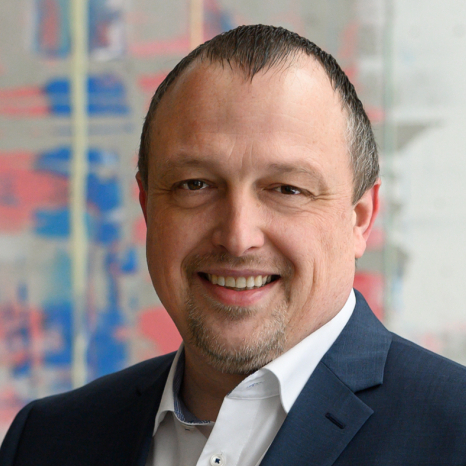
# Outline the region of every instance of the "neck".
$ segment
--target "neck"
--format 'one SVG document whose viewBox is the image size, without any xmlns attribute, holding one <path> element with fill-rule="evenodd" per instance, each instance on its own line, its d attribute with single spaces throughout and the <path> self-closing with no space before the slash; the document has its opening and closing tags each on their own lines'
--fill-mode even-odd
<svg viewBox="0 0 466 466">
<path fill-rule="evenodd" d="M 214 369 L 201 357 L 197 354 L 192 354 L 190 350 L 185 347 L 185 366 L 181 394 L 184 403 L 191 413 L 199 419 L 203 420 L 216 421 L 219 412 L 225 396 L 229 393 L 243 380 L 247 377 L 246 375 L 230 374 L 222 373 Z"/>
</svg>

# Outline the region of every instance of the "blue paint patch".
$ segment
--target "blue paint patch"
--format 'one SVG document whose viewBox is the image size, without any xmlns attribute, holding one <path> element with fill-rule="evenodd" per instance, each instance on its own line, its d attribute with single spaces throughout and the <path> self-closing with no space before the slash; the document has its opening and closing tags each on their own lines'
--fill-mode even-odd
<svg viewBox="0 0 466 466">
<path fill-rule="evenodd" d="M 113 167 L 117 167 L 119 162 L 118 155 L 114 152 L 94 148 L 90 148 L 88 154 L 88 161 L 91 167 L 96 166 Z"/>
<path fill-rule="evenodd" d="M 31 360 L 29 359 L 21 363 L 15 364 L 12 369 L 12 373 L 14 377 L 22 377 L 29 376 L 31 372 Z"/>
<path fill-rule="evenodd" d="M 92 379 L 120 370 L 125 367 L 128 354 L 126 342 L 119 339 L 117 334 L 118 330 L 127 324 L 120 309 L 116 307 L 102 312 L 99 316 L 97 327 L 91 336 L 88 352 L 88 356 L 89 372 Z"/>
<path fill-rule="evenodd" d="M 19 326 L 15 328 L 12 332 L 7 334 L 6 343 L 10 354 L 18 354 L 21 356 L 13 363 L 12 368 L 13 375 L 20 377 L 29 375 L 31 370 L 31 356 L 29 351 L 28 351 L 31 346 L 31 339 L 29 331 L 27 327 L 27 316 L 24 315 Z"/>
<path fill-rule="evenodd" d="M 34 222 L 34 232 L 40 236 L 57 239 L 70 237 L 70 212 L 68 208 L 62 208 L 60 209 L 39 209 L 34 212 L 33 220 Z M 86 228 L 89 238 L 90 224 L 90 217 L 88 213 L 86 213 Z"/>
<path fill-rule="evenodd" d="M 121 262 L 121 272 L 129 274 L 130 273 L 135 273 L 138 269 L 138 260 L 137 249 L 133 246 L 128 248 L 122 253 Z"/>
<path fill-rule="evenodd" d="M 47 151 L 41 153 L 36 157 L 34 165 L 35 170 L 51 172 L 51 173 L 65 176 L 69 176 L 70 169 L 71 151 L 70 147 L 64 146 L 65 147 L 60 147 Z"/>
<path fill-rule="evenodd" d="M 90 76 L 88 82 L 89 104 L 88 109 L 90 115 L 125 115 L 129 113 L 129 105 L 126 98 L 126 90 L 122 81 L 114 75 L 107 74 L 100 76 Z"/>
<path fill-rule="evenodd" d="M 61 116 L 70 116 L 71 112 L 70 93 L 70 83 L 68 79 L 57 79 L 49 82 L 45 85 L 44 90 L 45 94 L 49 101 L 49 105 L 50 113 L 54 115 Z"/>
<path fill-rule="evenodd" d="M 123 116 L 129 114 L 130 108 L 127 98 L 126 89 L 122 80 L 116 76 L 111 74 L 106 74 L 97 76 L 89 76 L 87 84 L 88 92 L 88 112 L 90 116 Z M 44 87 L 44 91 L 49 101 L 50 112 L 55 115 L 60 116 L 71 116 L 71 103 L 70 99 L 71 91 L 70 81 L 66 78 L 59 78 L 49 81 Z"/>
<path fill-rule="evenodd" d="M 109 179 L 102 179 L 93 173 L 89 173 L 87 181 L 87 198 L 88 202 L 93 204 L 101 212 L 108 212 L 120 206 L 122 198 L 121 191 L 118 178 L 114 177 Z"/>
<path fill-rule="evenodd" d="M 65 249 L 57 248 L 56 252 L 51 262 L 51 267 L 48 272 L 48 279 L 45 284 L 46 288 L 43 293 L 48 297 L 42 305 L 42 325 L 45 345 L 44 348 L 44 364 L 51 366 L 57 366 L 61 368 L 65 367 L 71 363 L 72 357 L 72 333 L 73 329 L 72 284 L 71 260 L 68 253 Z"/>
<path fill-rule="evenodd" d="M 34 230 L 37 235 L 52 238 L 65 238 L 69 236 L 70 232 L 70 214 L 69 209 L 65 208 L 64 209 L 48 210 L 36 210 L 34 214 Z"/>
<path fill-rule="evenodd" d="M 68 302 L 50 303 L 45 305 L 43 309 L 44 320 L 43 327 L 45 333 L 46 339 L 55 343 L 52 345 L 47 345 L 44 354 L 44 363 L 54 366 L 66 366 L 71 364 L 72 358 L 72 305 Z"/>
<path fill-rule="evenodd" d="M 107 295 L 108 305 L 110 309 L 118 309 L 119 305 L 119 293 L 118 282 L 119 266 L 117 254 L 114 252 L 110 251 L 105 255 L 104 269 L 106 273 L 107 277 L 107 281 L 108 289 Z"/>
<path fill-rule="evenodd" d="M 72 278 L 71 259 L 66 249 L 57 248 L 55 255 L 52 260 L 46 292 L 47 300 L 48 303 L 55 303 L 72 302 Z"/>
<path fill-rule="evenodd" d="M 38 154 L 35 160 L 34 166 L 34 170 L 45 171 L 58 175 L 69 176 L 71 156 L 72 152 L 70 146 L 61 146 Z M 115 152 L 93 148 L 90 148 L 88 152 L 88 159 L 89 169 L 91 170 L 98 167 L 118 167 L 118 156 Z"/>
<path fill-rule="evenodd" d="M 106 245 L 110 245 L 121 238 L 121 229 L 119 224 L 112 222 L 96 222 L 95 229 L 95 234 L 94 238 L 96 242 Z"/>
</svg>

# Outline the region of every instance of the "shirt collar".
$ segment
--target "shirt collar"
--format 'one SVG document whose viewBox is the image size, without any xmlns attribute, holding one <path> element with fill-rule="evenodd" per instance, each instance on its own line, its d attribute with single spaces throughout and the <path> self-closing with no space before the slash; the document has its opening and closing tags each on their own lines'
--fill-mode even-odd
<svg viewBox="0 0 466 466">
<path fill-rule="evenodd" d="M 153 434 L 155 434 L 160 424 L 164 419 L 167 413 L 172 412 L 181 423 L 189 425 L 212 425 L 212 421 L 206 421 L 200 420 L 190 412 L 184 404 L 179 394 L 183 377 L 185 360 L 184 353 L 184 345 L 182 342 L 171 365 L 169 374 L 165 385 L 160 404 L 156 417 Z"/>
<path fill-rule="evenodd" d="M 262 369 L 269 371 L 275 375 L 280 385 L 280 394 L 282 406 L 287 414 L 320 361 L 336 340 L 349 320 L 355 308 L 356 300 L 353 288 L 345 304 L 339 313 L 334 316 L 331 320 L 297 344 L 285 353 L 269 363 Z"/>
<path fill-rule="evenodd" d="M 234 399 L 253 398 L 266 398 L 279 395 L 283 409 L 288 413 L 309 378 L 322 358 L 338 337 L 353 313 L 356 302 L 354 291 L 352 289 L 349 296 L 340 312 L 328 322 L 285 353 L 246 378 L 227 396 Z M 184 369 L 184 346 L 182 342 L 175 357 L 170 370 L 156 417 L 154 429 L 155 433 L 167 412 L 173 412 L 180 421 L 187 424 L 211 424 L 211 421 L 201 421 L 191 414 L 184 405 L 179 395 Z"/>
</svg>

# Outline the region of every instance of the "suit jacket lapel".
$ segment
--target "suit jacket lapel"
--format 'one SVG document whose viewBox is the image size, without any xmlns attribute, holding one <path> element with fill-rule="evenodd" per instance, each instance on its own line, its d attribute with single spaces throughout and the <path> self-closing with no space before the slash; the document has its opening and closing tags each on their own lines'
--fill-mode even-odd
<svg viewBox="0 0 466 466">
<path fill-rule="evenodd" d="M 357 303 L 351 319 L 337 340 L 319 364 L 293 406 L 270 448 L 260 464 L 264 466 L 281 466 L 301 464 L 325 466 L 331 466 L 374 411 L 355 395 L 357 391 L 381 384 L 383 380 L 383 371 L 391 340 L 391 335 L 375 317 L 362 296 L 356 291 Z"/>
<path fill-rule="evenodd" d="M 171 364 L 173 358 L 170 358 L 170 362 L 157 378 L 152 381 L 150 379 L 139 385 L 138 390 L 140 397 L 138 407 L 141 417 L 141 426 L 144 426 L 138 439 L 134 452 L 134 457 L 130 464 L 137 466 L 145 466 L 152 439 L 155 419 L 160 403 L 168 376 Z"/>
<path fill-rule="evenodd" d="M 96 457 L 95 465 L 108 464 L 109 459 L 113 465 L 130 466 L 141 466 L 145 465 L 151 442 L 156 414 L 158 409 L 173 358 L 173 354 L 163 360 L 162 364 L 158 363 L 152 370 L 148 369 L 149 376 L 140 378 L 131 396 L 128 396 L 126 401 L 122 401 L 113 414 L 109 414 L 102 431 L 108 433 L 108 438 L 99 443 L 101 447 Z"/>
</svg>

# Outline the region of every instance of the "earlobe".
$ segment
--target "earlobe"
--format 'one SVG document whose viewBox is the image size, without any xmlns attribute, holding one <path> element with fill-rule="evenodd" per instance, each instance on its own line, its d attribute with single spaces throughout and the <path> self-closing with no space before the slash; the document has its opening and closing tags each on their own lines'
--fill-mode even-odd
<svg viewBox="0 0 466 466">
<path fill-rule="evenodd" d="M 353 229 L 355 244 L 355 258 L 360 258 L 364 253 L 368 239 L 379 210 L 379 189 L 382 181 L 379 178 L 371 189 L 367 190 L 355 205 L 354 208 L 354 217 L 355 219 Z"/>
<path fill-rule="evenodd" d="M 136 175 L 136 179 L 138 184 L 139 190 L 139 201 L 142 209 L 146 224 L 147 226 L 147 196 L 145 188 L 144 188 L 140 173 L 139 171 Z"/>
</svg>

